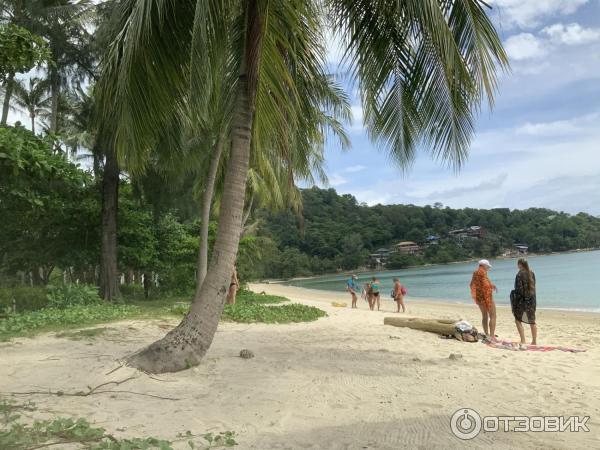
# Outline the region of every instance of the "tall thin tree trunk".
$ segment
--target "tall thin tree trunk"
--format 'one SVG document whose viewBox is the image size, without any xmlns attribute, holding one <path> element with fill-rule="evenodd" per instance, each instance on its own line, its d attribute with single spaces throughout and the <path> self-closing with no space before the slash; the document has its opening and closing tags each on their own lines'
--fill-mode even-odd
<svg viewBox="0 0 600 450">
<path fill-rule="evenodd" d="M 206 276 L 208 265 L 208 238 L 211 209 L 218 169 L 221 158 L 223 148 L 225 144 L 225 136 L 219 136 L 215 146 L 203 195 L 202 202 L 202 209 L 199 252 L 197 267 L 197 284 L 196 288 L 195 299 L 199 299 L 202 285 Z"/>
<path fill-rule="evenodd" d="M 35 135 L 35 115 L 33 114 L 30 115 L 31 121 L 31 130 L 34 135 Z"/>
<path fill-rule="evenodd" d="M 50 80 L 51 84 L 50 88 L 51 92 L 51 105 L 50 128 L 50 132 L 55 134 L 58 130 L 59 124 L 58 124 L 60 89 L 60 76 L 56 70 L 57 69 L 52 69 L 50 75 Z"/>
<path fill-rule="evenodd" d="M 7 124 L 8 115 L 10 107 L 10 101 L 12 96 L 14 84 L 14 74 L 9 74 L 9 75 L 5 83 L 5 94 L 3 102 L 2 117 L 1 116 L 0 126 L 6 126 Z"/>
<path fill-rule="evenodd" d="M 100 286 L 100 294 L 103 299 L 109 301 L 114 300 L 120 296 L 117 260 L 117 223 L 118 201 L 119 175 L 119 169 L 116 155 L 114 149 L 109 145 L 110 150 L 106 154 L 106 158 L 102 183 L 101 239 Z"/>
<path fill-rule="evenodd" d="M 233 107 L 230 156 L 226 171 L 217 234 L 209 269 L 198 296 L 194 301 L 189 312 L 180 324 L 163 338 L 130 357 L 128 363 L 132 366 L 148 372 L 159 373 L 178 371 L 198 364 L 211 345 L 223 310 L 241 235 L 245 192 L 250 157 L 251 139 L 258 72 L 257 68 L 262 44 L 263 26 L 257 0 L 248 0 L 248 8 L 246 18 L 246 47 L 239 78 L 238 89 Z"/>
</svg>

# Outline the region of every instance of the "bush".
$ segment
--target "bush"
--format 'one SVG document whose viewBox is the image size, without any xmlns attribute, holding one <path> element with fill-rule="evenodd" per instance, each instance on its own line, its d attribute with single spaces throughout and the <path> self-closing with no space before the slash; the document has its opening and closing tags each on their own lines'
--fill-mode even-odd
<svg viewBox="0 0 600 450">
<path fill-rule="evenodd" d="M 93 305 L 74 305 L 66 309 L 47 308 L 42 310 L 13 315 L 0 321 L 0 341 L 8 339 L 15 336 L 27 334 L 33 331 L 39 331 L 44 328 L 49 328 L 58 327 L 65 328 L 69 326 L 80 326 L 123 319 L 140 314 L 141 310 L 137 306 L 100 303 Z"/>
<path fill-rule="evenodd" d="M 20 287 L 4 288 L 0 288 L 0 313 L 1 313 L 8 309 L 13 310 L 13 298 L 16 308 L 16 312 L 21 312 L 38 310 L 44 308 L 48 302 L 45 288 L 40 287 L 36 287 L 18 286 Z"/>
<path fill-rule="evenodd" d="M 97 304 L 101 301 L 98 293 L 98 289 L 96 286 L 83 284 L 61 284 L 63 285 L 48 286 L 47 290 L 48 306 L 52 308 L 64 309 L 76 306 Z"/>
<path fill-rule="evenodd" d="M 144 294 L 144 289 L 142 285 L 138 284 L 132 284 L 126 284 L 120 285 L 119 289 L 122 296 L 125 300 L 132 301 L 139 301 L 145 299 Z"/>
<path fill-rule="evenodd" d="M 314 307 L 301 304 L 290 304 L 278 306 L 265 306 L 258 304 L 238 304 L 234 305 L 226 305 L 222 317 L 223 320 L 245 323 L 252 323 L 256 322 L 269 323 L 290 323 L 314 321 L 327 315 L 324 311 Z"/>
<path fill-rule="evenodd" d="M 269 295 L 261 295 L 245 290 L 241 290 L 238 294 L 235 305 L 225 305 L 221 320 L 245 323 L 253 323 L 257 322 L 266 323 L 289 323 L 313 321 L 325 316 L 325 312 L 317 308 L 300 304 L 294 304 L 276 305 L 280 303 L 289 301 L 287 298 Z M 170 313 L 178 315 L 185 315 L 189 310 L 189 304 L 176 304 L 169 309 Z"/>
<path fill-rule="evenodd" d="M 289 301 L 289 299 L 280 296 L 268 295 L 261 295 L 245 289 L 240 289 L 237 294 L 236 301 L 238 305 L 243 303 L 262 304 L 275 304 Z"/>
</svg>

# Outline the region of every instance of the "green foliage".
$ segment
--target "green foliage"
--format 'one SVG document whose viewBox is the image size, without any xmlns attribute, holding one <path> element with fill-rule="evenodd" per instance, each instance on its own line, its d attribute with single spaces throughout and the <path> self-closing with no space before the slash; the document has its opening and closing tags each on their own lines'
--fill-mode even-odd
<svg viewBox="0 0 600 450">
<path fill-rule="evenodd" d="M 45 289 L 40 287 L 18 286 L 7 288 L 0 288 L 0 314 L 8 308 L 11 312 L 13 308 L 13 298 L 17 313 L 27 311 L 31 311 L 40 309 L 45 307 L 48 301 Z"/>
<path fill-rule="evenodd" d="M 17 73 L 23 73 L 27 72 L 38 65 L 51 60 L 51 53 L 46 43 L 42 38 L 31 33 L 27 29 L 11 24 L 6 25 L 0 25 L 0 83 L 5 82 L 7 78 Z"/>
<path fill-rule="evenodd" d="M 64 309 L 75 306 L 79 306 L 99 304 L 101 300 L 98 294 L 98 289 L 96 286 L 83 284 L 62 284 L 58 285 L 51 285 L 47 287 L 48 306 L 51 308 Z"/>
<path fill-rule="evenodd" d="M 5 319 L 0 320 L 0 341 L 6 340 L 16 336 L 26 335 L 50 329 L 74 327 L 119 320 L 142 314 L 139 307 L 130 305 L 118 305 L 101 303 L 92 305 L 76 305 L 66 309 L 60 309 L 50 308 L 13 315 Z"/>
<path fill-rule="evenodd" d="M 279 306 L 265 306 L 257 304 L 237 304 L 235 305 L 226 305 L 222 316 L 222 320 L 229 321 L 247 323 L 253 323 L 257 322 L 264 323 L 289 323 L 314 321 L 327 315 L 324 311 L 314 307 L 301 304 L 291 304 Z"/>
<path fill-rule="evenodd" d="M 92 426 L 85 418 L 55 418 L 44 420 L 35 420 L 30 424 L 25 424 L 19 421 L 20 417 L 17 411 L 32 411 L 36 409 L 35 404 L 28 402 L 20 405 L 11 399 L 0 399 L 0 416 L 3 420 L 0 424 L 0 449 L 5 450 L 26 450 L 46 447 L 65 448 L 85 448 L 91 450 L 143 450 L 148 449 L 173 450 L 173 442 L 152 437 L 117 438 L 107 433 L 104 428 Z M 228 448 L 237 445 L 235 432 L 229 431 L 196 435 L 189 432 L 177 435 L 180 440 L 185 440 L 190 448 L 202 450 L 218 448 Z"/>
<path fill-rule="evenodd" d="M 207 433 L 201 436 L 208 444 L 208 448 L 217 448 L 232 447 L 238 444 L 235 439 L 236 433 L 231 431 L 227 431 L 225 432 L 221 432 L 217 434 L 213 433 Z M 192 448 L 196 448 L 192 441 L 188 441 L 188 445 Z"/>
<path fill-rule="evenodd" d="M 0 128 L 0 217 L 4 218 L 0 232 L 0 254 L 4 255 L 0 263 L 0 271 L 14 273 L 19 270 L 36 274 L 40 271 L 39 279 L 33 279 L 34 283 L 46 283 L 54 267 L 88 266 L 94 264 L 99 246 L 99 200 L 90 176 L 68 161 L 65 156 L 53 153 L 50 140 L 37 137 L 22 127 Z"/>
<path fill-rule="evenodd" d="M 394 269 L 428 263 L 445 263 L 477 257 L 495 257 L 518 242 L 528 244 L 531 252 L 561 251 L 579 248 L 600 248 L 600 219 L 584 213 L 572 215 L 539 208 L 524 210 L 497 209 L 487 210 L 467 208 L 459 210 L 441 206 L 389 205 L 368 206 L 359 204 L 352 195 L 339 195 L 332 189 L 326 190 L 314 188 L 303 190 L 303 219 L 301 228 L 295 213 L 287 211 L 271 212 L 264 210 L 257 212 L 262 224 L 257 237 L 263 243 L 261 260 L 252 265 L 252 278 L 286 278 L 334 272 L 340 268 L 349 270 L 366 264 L 368 254 L 402 240 L 413 240 L 425 247 L 423 255 L 392 255 L 387 268 Z M 447 236 L 449 230 L 480 224 L 488 231 L 484 239 L 468 239 L 461 243 Z M 436 234 L 442 238 L 438 245 L 426 245 L 425 237 Z"/>
<path fill-rule="evenodd" d="M 199 243 L 198 239 L 199 233 L 197 224 L 185 224 L 180 222 L 174 214 L 165 214 L 159 221 L 157 227 L 157 238 L 159 253 L 156 265 L 156 270 L 159 274 L 160 290 L 181 294 L 191 292 L 195 287 L 195 274 Z"/>
<path fill-rule="evenodd" d="M 283 297 L 268 295 L 261 295 L 245 290 L 241 290 L 238 294 L 235 305 L 225 305 L 221 320 L 245 323 L 284 323 L 307 322 L 316 320 L 327 315 L 325 312 L 317 308 L 299 304 L 291 304 L 277 305 L 290 300 Z M 177 304 L 170 308 L 170 313 L 185 315 L 189 309 L 189 305 L 185 304 Z"/>
</svg>

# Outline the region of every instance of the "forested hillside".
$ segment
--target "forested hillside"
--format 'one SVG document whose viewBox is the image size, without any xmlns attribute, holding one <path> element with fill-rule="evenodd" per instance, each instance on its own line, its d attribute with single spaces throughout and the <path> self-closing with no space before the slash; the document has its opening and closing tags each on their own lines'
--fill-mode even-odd
<svg viewBox="0 0 600 450">
<path fill-rule="evenodd" d="M 526 210 L 492 209 L 452 209 L 439 204 L 434 206 L 392 205 L 368 206 L 360 203 L 351 195 L 338 195 L 334 189 L 303 189 L 303 214 L 301 218 L 289 211 L 271 212 L 263 211 L 258 214 L 261 220 L 259 235 L 263 246 L 261 263 L 254 268 L 254 275 L 260 277 L 286 277 L 331 272 L 339 268 L 352 269 L 364 265 L 370 253 L 380 247 L 385 247 L 401 240 L 409 240 L 424 245 L 423 256 L 401 255 L 390 259 L 389 269 L 428 262 L 441 263 L 475 257 L 494 257 L 517 243 L 527 243 L 530 252 L 539 253 L 596 247 L 600 246 L 600 219 L 584 213 L 572 215 L 541 208 L 531 208 Z M 469 226 L 483 226 L 487 232 L 483 239 L 468 240 L 461 244 L 446 236 L 450 230 Z M 439 245 L 424 246 L 425 240 L 430 234 L 441 237 Z"/>
</svg>

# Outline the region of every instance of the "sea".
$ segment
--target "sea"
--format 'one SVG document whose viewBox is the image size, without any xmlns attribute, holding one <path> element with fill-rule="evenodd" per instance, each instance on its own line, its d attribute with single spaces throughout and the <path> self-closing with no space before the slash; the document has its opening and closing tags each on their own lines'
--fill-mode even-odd
<svg viewBox="0 0 600 450">
<path fill-rule="evenodd" d="M 600 312 L 600 251 L 586 251 L 588 252 L 565 253 L 527 257 L 531 268 L 535 272 L 537 283 L 537 307 L 542 308 Z M 442 264 L 406 269 L 357 273 L 359 284 L 370 280 L 373 275 L 378 277 L 382 284 L 382 298 L 388 298 L 393 285 L 393 278 L 398 277 L 408 291 L 407 301 L 421 298 L 448 302 L 471 303 L 469 284 L 473 272 L 477 266 L 477 262 Z M 489 273 L 489 277 L 498 288 L 495 300 L 497 304 L 510 304 L 509 296 L 514 284 L 514 279 L 517 272 L 517 259 L 498 259 L 490 261 L 493 266 Z M 288 281 L 284 284 L 307 288 L 340 292 L 344 292 L 348 274 L 337 274 Z"/>
</svg>

